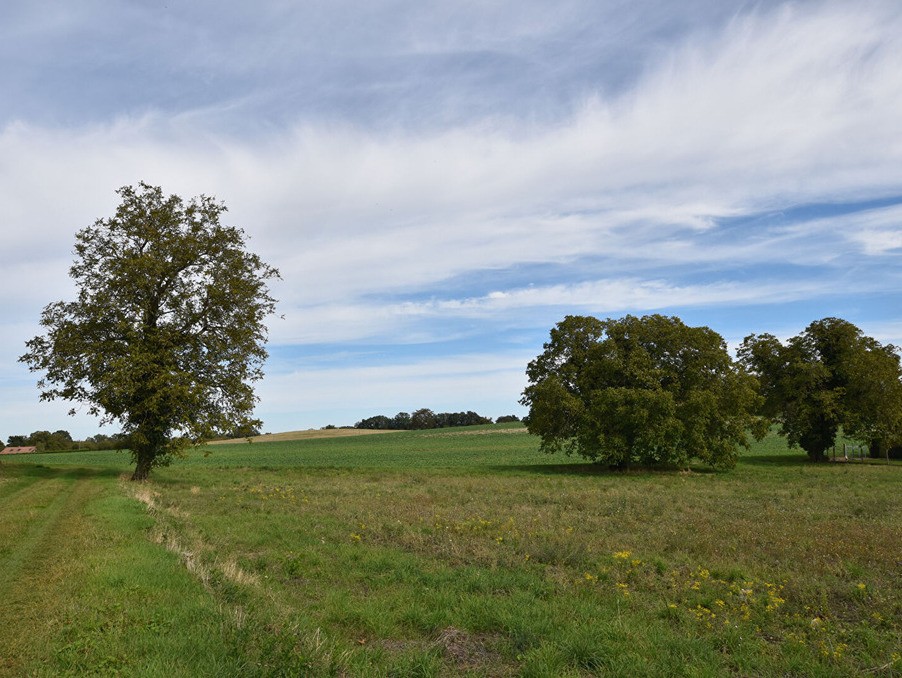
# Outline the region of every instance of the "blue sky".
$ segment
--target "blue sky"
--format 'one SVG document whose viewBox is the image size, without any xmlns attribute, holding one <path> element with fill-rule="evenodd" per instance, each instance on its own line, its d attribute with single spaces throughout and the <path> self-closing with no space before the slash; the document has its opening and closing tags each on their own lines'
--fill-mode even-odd
<svg viewBox="0 0 902 678">
<path fill-rule="evenodd" d="M 488 416 L 518 413 L 526 363 L 539 353 L 551 327 L 568 314 L 666 313 L 719 331 L 732 347 L 751 331 L 791 336 L 822 316 L 844 317 L 885 343 L 902 344 L 902 9 L 898 2 L 593 1 L 391 2 L 261 0 L 257 3 L 6 0 L 0 7 L 0 234 L 5 263 L 0 344 L 0 437 L 63 428 L 82 438 L 101 429 L 85 414 L 67 417 L 68 403 L 39 403 L 33 375 L 17 362 L 45 304 L 75 295 L 67 273 L 76 231 L 113 212 L 118 187 L 143 180 L 179 195 L 213 194 L 228 205 L 227 222 L 247 230 L 252 248 L 283 272 L 274 292 L 283 318 L 270 321 L 270 359 L 258 392 L 265 431 L 351 424 L 366 416 L 429 407 L 437 411 L 475 410 Z"/>
</svg>

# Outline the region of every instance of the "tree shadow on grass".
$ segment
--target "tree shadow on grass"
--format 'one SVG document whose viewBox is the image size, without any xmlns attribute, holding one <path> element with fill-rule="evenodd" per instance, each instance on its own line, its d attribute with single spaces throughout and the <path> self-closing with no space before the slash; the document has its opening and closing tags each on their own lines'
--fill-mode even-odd
<svg viewBox="0 0 902 678">
<path fill-rule="evenodd" d="M 618 470 L 604 464 L 582 463 L 565 463 L 561 464 L 494 465 L 488 466 L 490 470 L 502 473 L 506 472 L 529 473 L 540 475 L 597 476 L 620 478 L 675 475 L 682 473 L 686 473 L 687 469 L 670 466 L 655 467 L 639 466 L 631 467 L 626 470 Z M 710 467 L 691 466 L 687 472 L 698 474 L 715 474 L 723 472 Z"/>
<path fill-rule="evenodd" d="M 744 465 L 774 467 L 798 467 L 821 468 L 842 468 L 879 465 L 887 466 L 886 461 L 881 459 L 866 458 L 862 460 L 856 459 L 835 459 L 827 458 L 820 461 L 814 461 L 804 453 L 788 453 L 786 454 L 770 454 L 741 456 L 739 464 Z"/>
<path fill-rule="evenodd" d="M 791 453 L 785 454 L 742 455 L 739 460 L 739 465 L 768 466 L 801 466 L 816 465 L 816 463 L 811 461 L 806 454 Z M 819 464 L 826 464 L 826 462 L 819 462 Z"/>
<path fill-rule="evenodd" d="M 486 467 L 494 472 L 505 473 L 518 473 L 523 472 L 544 475 L 586 475 L 590 476 L 609 475 L 614 475 L 618 473 L 605 466 L 588 463 L 565 463 L 563 464 L 527 464 L 505 465 L 493 465 Z"/>
<path fill-rule="evenodd" d="M 752 455 L 740 458 L 739 463 L 743 465 L 775 468 L 816 468 L 845 469 L 866 466 L 895 466 L 902 467 L 902 464 L 887 464 L 885 459 L 875 459 L 868 457 L 864 459 L 833 459 L 829 458 L 814 462 L 807 454 L 797 454 L 768 454 Z"/>
</svg>

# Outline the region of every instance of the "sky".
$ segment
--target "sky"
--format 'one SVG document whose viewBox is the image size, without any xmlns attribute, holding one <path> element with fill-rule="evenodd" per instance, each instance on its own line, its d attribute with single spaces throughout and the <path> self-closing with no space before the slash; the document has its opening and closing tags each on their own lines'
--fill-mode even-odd
<svg viewBox="0 0 902 678">
<path fill-rule="evenodd" d="M 75 232 L 114 212 L 119 187 L 144 181 L 181 196 L 212 195 L 226 204 L 225 223 L 245 229 L 251 249 L 282 272 L 272 289 L 280 314 L 269 319 L 269 354 L 256 413 L 271 432 L 352 424 L 365 417 L 427 407 L 437 411 L 474 410 L 485 416 L 520 415 L 526 364 L 540 352 L 551 328 L 568 314 L 614 317 L 662 313 L 719 331 L 732 349 L 750 332 L 792 337 L 815 319 L 841 316 L 884 343 L 902 344 L 902 4 L 897 0 L 753 2 L 735 0 L 368 1 L 6 0 L 0 6 L 0 238 L 4 283 L 0 289 L 0 437 L 63 428 L 78 438 L 114 430 L 65 402 L 39 403 L 36 375 L 18 362 L 46 304 L 76 296 L 70 277 Z"/>
</svg>

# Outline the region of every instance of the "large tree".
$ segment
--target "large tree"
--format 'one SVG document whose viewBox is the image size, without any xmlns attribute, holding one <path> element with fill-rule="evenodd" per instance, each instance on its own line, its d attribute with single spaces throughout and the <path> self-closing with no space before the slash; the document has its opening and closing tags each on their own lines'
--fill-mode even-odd
<svg viewBox="0 0 902 678">
<path fill-rule="evenodd" d="M 749 430 L 760 432 L 759 420 L 752 414 L 760 400 L 755 379 L 733 363 L 719 334 L 706 327 L 688 327 L 676 317 L 651 316 L 603 320 L 582 316 L 568 316 L 551 331 L 551 340 L 544 345 L 544 352 L 527 366 L 529 382 L 520 403 L 530 408 L 527 423 L 528 431 L 541 437 L 541 448 L 547 452 L 575 453 L 594 461 L 623 469 L 633 463 L 687 465 L 692 458 L 726 469 L 735 465 L 739 446 L 747 446 Z"/>
<path fill-rule="evenodd" d="M 778 424 L 791 446 L 801 446 L 813 460 L 822 460 L 841 430 L 850 437 L 884 448 L 902 436 L 902 373 L 899 356 L 894 345 L 884 346 L 848 321 L 836 318 L 826 318 L 811 323 L 803 332 L 784 343 L 771 334 L 751 335 L 745 338 L 738 352 L 740 360 L 759 377 L 764 397 L 764 413 Z"/>
<path fill-rule="evenodd" d="M 278 271 L 247 250 L 244 231 L 219 223 L 226 206 L 206 195 L 186 201 L 143 182 L 118 190 L 121 201 L 113 217 L 99 220 L 76 235 L 75 261 L 69 272 L 78 287 L 77 300 L 50 303 L 40 318 L 46 333 L 27 341 L 28 352 L 19 359 L 45 375 L 39 382 L 42 400 L 61 398 L 81 404 L 108 423 L 119 420 L 129 438 L 135 467 L 133 480 L 146 479 L 152 467 L 168 463 L 173 454 L 235 428 L 260 425 L 252 416 L 256 398 L 251 384 L 262 377 L 267 332 L 263 321 L 275 309 L 267 281 L 278 276 Z"/>
</svg>

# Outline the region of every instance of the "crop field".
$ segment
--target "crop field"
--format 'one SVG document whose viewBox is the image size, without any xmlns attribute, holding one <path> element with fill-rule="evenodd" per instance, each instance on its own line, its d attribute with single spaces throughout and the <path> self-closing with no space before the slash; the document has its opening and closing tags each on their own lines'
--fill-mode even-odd
<svg viewBox="0 0 902 678">
<path fill-rule="evenodd" d="M 534 438 L 514 425 L 361 436 L 221 444 L 155 471 L 147 484 L 128 483 L 128 454 L 111 452 L 45 454 L 2 459 L 0 471 L 0 675 L 271 676 L 591 676 L 902 676 L 902 463 L 877 461 L 813 464 L 774 435 L 753 446 L 734 471 L 633 471 L 618 474 L 571 459 L 542 455 Z"/>
</svg>

